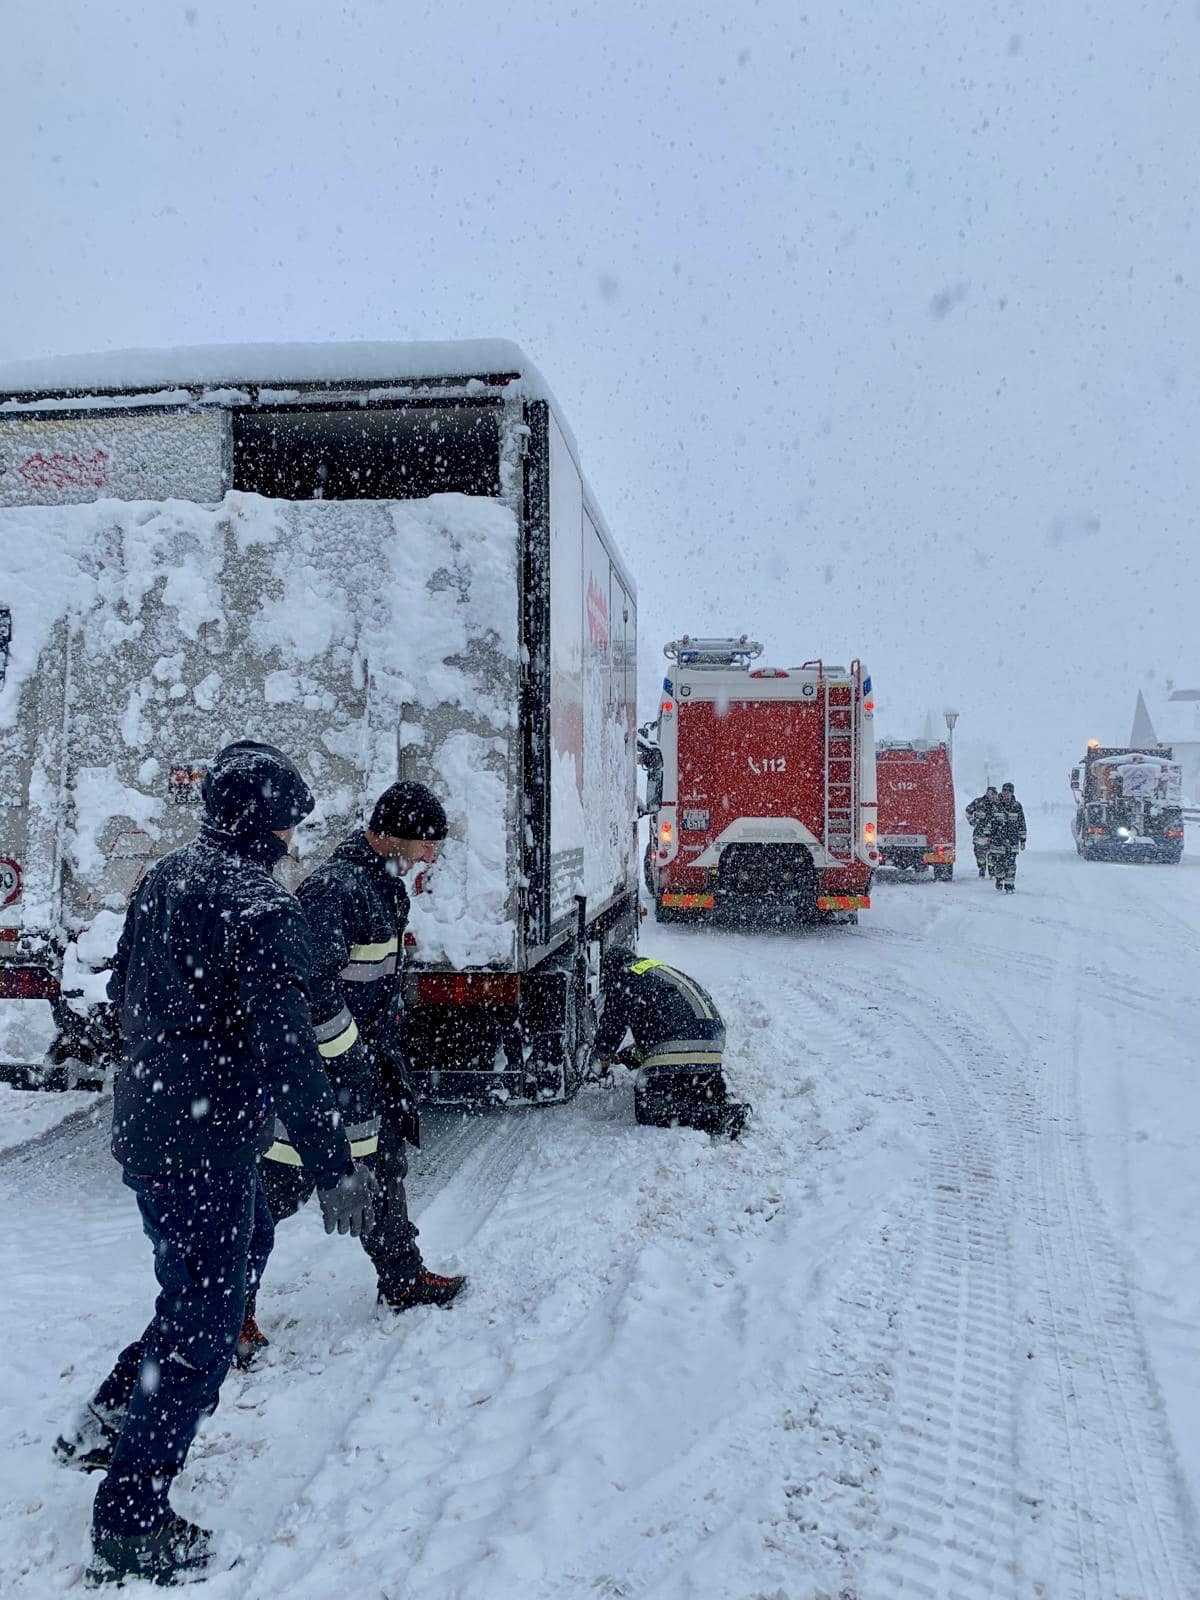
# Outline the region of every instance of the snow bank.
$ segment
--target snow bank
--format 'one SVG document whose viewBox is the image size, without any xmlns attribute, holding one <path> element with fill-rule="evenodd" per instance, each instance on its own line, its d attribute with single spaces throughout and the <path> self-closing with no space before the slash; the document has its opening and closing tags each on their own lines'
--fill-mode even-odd
<svg viewBox="0 0 1200 1600">
<path fill-rule="evenodd" d="M 52 1130 L 74 1114 L 97 1104 L 101 1097 L 100 1091 L 73 1090 L 54 1092 L 19 1090 L 0 1083 L 0 1151 L 11 1149 Z"/>
</svg>

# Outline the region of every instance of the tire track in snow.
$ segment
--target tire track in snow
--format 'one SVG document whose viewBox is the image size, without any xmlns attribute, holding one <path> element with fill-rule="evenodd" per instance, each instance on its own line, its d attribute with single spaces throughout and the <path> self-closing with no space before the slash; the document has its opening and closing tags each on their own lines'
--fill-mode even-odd
<svg viewBox="0 0 1200 1600">
<path fill-rule="evenodd" d="M 322 1498 L 322 1481 L 339 1478 L 354 1453 L 349 1441 L 393 1369 L 405 1359 L 411 1325 L 399 1318 L 368 1327 L 360 1349 L 336 1348 L 334 1358 L 344 1364 L 338 1387 L 327 1399 L 327 1411 L 342 1401 L 333 1425 L 307 1438 L 303 1473 L 289 1472 L 289 1497 L 274 1513 L 274 1526 L 229 1574 L 210 1579 L 211 1593 L 239 1597 L 245 1594 L 295 1592 L 287 1587 L 259 1588 L 283 1551 L 298 1542 L 303 1523 Z M 432 1219 L 438 1227 L 439 1250 L 454 1251 L 467 1247 L 494 1210 L 533 1136 L 532 1113 L 502 1112 L 479 1118 L 457 1118 L 430 1155 L 434 1158 L 411 1187 L 414 1217 L 427 1232 Z M 260 1432 L 270 1438 L 272 1400 L 291 1410 L 287 1364 L 266 1369 L 258 1401 L 253 1395 L 244 1407 L 265 1420 Z M 232 1456 L 232 1475 L 222 1458 L 207 1487 L 230 1499 L 240 1492 L 237 1442 L 216 1449 L 218 1457 Z M 435 1190 L 424 1208 L 416 1202 Z M 197 1460 L 203 1466 L 207 1452 L 201 1447 Z M 417 1319 L 441 1314 L 415 1313 Z"/>
<path fill-rule="evenodd" d="M 1015 1182 L 1010 1186 L 1022 1263 L 1034 1266 L 1022 1386 L 1024 1393 L 1018 1438 L 1022 1485 L 1049 1542 L 1050 1571 L 1036 1575 L 1034 1592 L 1055 1600 L 1177 1600 L 1200 1594 L 1200 1576 L 1192 1534 L 1195 1515 L 1181 1477 L 1140 1330 L 1125 1262 L 1114 1241 L 1088 1169 L 1079 1100 L 1079 1042 L 1084 993 L 1084 956 L 1093 941 L 1060 932 L 1055 960 L 1038 1008 L 1050 1026 L 1012 1015 L 975 973 L 967 972 L 950 1011 L 940 994 L 916 1000 L 894 993 L 888 1003 L 944 1054 L 917 1011 L 938 1016 L 938 1033 L 962 1040 L 963 1066 L 969 1065 L 1004 1139 Z M 974 1020 L 985 1007 L 1008 1024 L 1015 1049 L 1001 1064 Z M 1067 877 L 1067 896 L 1079 897 L 1080 880 Z"/>
<path fill-rule="evenodd" d="M 1179 1472 L 1159 1393 L 1143 1343 L 1125 1263 L 1113 1239 L 1086 1163 L 1079 1099 L 1081 1005 L 1078 978 L 1082 951 L 1076 942 L 1053 983 L 1048 1001 L 1053 1028 L 1042 1060 L 1033 1057 L 1013 1122 L 1024 1131 L 1025 1179 L 1022 1186 L 1032 1201 L 1031 1232 L 1038 1258 L 1039 1354 L 1034 1373 L 1057 1426 L 1058 1461 L 1050 1459 L 1043 1489 L 1057 1556 L 1054 1593 L 1080 1600 L 1188 1600 L 1200 1593 L 1200 1566 L 1192 1532 L 1196 1516 Z"/>
<path fill-rule="evenodd" d="M 983 1596 L 1014 1600 L 1023 1593 L 1019 1557 L 1025 1519 L 1016 1498 L 1016 1405 L 1011 1381 L 1013 1333 L 1012 1299 L 1011 1184 L 984 1108 L 953 1054 L 915 1012 L 888 993 L 886 1008 L 873 1011 L 865 1029 L 883 1059 L 899 1054 L 917 1093 L 935 1100 L 926 1117 L 928 1157 L 920 1194 L 910 1195 L 896 1220 L 907 1235 L 911 1269 L 896 1316 L 893 1408 L 881 1450 L 879 1553 L 867 1562 L 863 1597 L 913 1595 L 935 1600 Z M 822 1007 L 847 1003 L 832 986 L 821 998 Z M 856 1050 L 863 1050 L 863 1019 L 856 1018 Z M 904 1048 L 903 1033 L 914 1037 L 917 1049 Z M 877 981 L 876 993 L 886 994 L 886 982 Z"/>
</svg>

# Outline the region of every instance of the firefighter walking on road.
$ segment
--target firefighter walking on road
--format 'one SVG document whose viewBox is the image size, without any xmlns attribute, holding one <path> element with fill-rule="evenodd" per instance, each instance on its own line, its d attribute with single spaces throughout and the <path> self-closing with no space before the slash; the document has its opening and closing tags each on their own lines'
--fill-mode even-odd
<svg viewBox="0 0 1200 1600">
<path fill-rule="evenodd" d="M 714 1001 L 701 986 L 674 967 L 618 945 L 604 952 L 601 964 L 602 1016 L 593 1047 L 593 1064 L 602 1074 L 615 1060 L 635 1068 L 635 1114 L 638 1122 L 660 1126 L 687 1125 L 712 1133 L 738 1136 L 750 1107 L 729 1100 L 723 1067 L 724 1023 Z M 632 1049 L 620 1050 L 627 1033 L 633 1036 Z"/>
<path fill-rule="evenodd" d="M 1016 798 L 1013 784 L 1009 782 L 1002 785 L 999 799 L 988 820 L 988 869 L 994 877 L 997 891 L 1015 892 L 1016 862 L 1018 853 L 1026 848 L 1027 833 L 1025 814 L 1020 803 Z"/>
<path fill-rule="evenodd" d="M 972 800 L 966 807 L 965 816 L 973 831 L 972 839 L 975 858 L 979 878 L 986 878 L 988 871 L 988 828 L 992 812 L 999 801 L 998 791 L 994 785 L 989 785 L 984 794 Z"/>
<path fill-rule="evenodd" d="M 313 966 L 311 985 L 313 1020 L 321 1055 L 348 1129 L 353 1155 L 373 1170 L 379 1182 L 373 1228 L 361 1240 L 378 1276 L 378 1300 L 397 1312 L 420 1305 L 448 1305 L 464 1287 L 465 1277 L 434 1274 L 424 1266 L 406 1201 L 407 1143 L 419 1147 L 419 1118 L 402 1036 L 401 964 L 410 903 L 401 874 L 420 863 L 433 864 L 448 830 L 445 810 L 435 795 L 422 784 L 399 782 L 379 797 L 367 828 L 355 831 L 299 886 L 298 895 L 309 928 Z M 282 1128 L 261 1162 L 261 1174 L 274 1222 L 293 1215 L 310 1197 L 316 1179 Z M 252 1298 L 239 1341 L 239 1360 L 246 1366 L 267 1340 L 258 1327 Z"/>
<path fill-rule="evenodd" d="M 54 1453 L 64 1466 L 108 1472 L 95 1497 L 88 1585 L 121 1584 L 131 1576 L 169 1585 L 202 1574 L 214 1559 L 210 1533 L 175 1514 L 167 1498 L 202 1418 L 214 1410 L 234 1352 L 248 1285 L 262 1271 L 274 1234 L 258 1177 L 257 1158 L 277 1113 L 318 1185 L 327 1231 L 358 1233 L 370 1229 L 374 1178 L 355 1167 L 308 1013 L 308 931 L 298 903 L 271 875 L 297 823 L 315 804 L 298 768 L 270 745 L 241 741 L 219 753 L 201 788 L 205 812 L 198 839 L 152 866 L 130 903 L 107 991 L 120 1013 L 124 1055 L 114 1082 L 112 1149 L 137 1200 L 160 1288 L 153 1318 L 141 1336 L 125 1349 L 74 1428 L 57 1440 Z"/>
</svg>

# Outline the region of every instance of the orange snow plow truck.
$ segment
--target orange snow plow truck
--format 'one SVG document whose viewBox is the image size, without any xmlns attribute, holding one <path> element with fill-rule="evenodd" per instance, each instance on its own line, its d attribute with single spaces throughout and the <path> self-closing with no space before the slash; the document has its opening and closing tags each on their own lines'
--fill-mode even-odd
<svg viewBox="0 0 1200 1600">
<path fill-rule="evenodd" d="M 763 646 L 747 638 L 701 639 L 686 636 L 664 647 L 669 662 L 657 722 L 642 728 L 641 758 L 648 771 L 647 804 L 653 827 L 644 869 L 659 920 L 704 919 L 719 911 L 740 911 L 764 920 L 856 921 L 859 909 L 867 908 L 877 856 L 872 683 L 858 660 L 847 669 L 813 660 L 789 669 L 754 668 Z"/>
<path fill-rule="evenodd" d="M 937 881 L 950 881 L 953 876 L 956 834 L 953 774 L 946 744 L 923 741 L 880 741 L 876 749 L 880 864 L 921 874 L 930 866 Z"/>
</svg>

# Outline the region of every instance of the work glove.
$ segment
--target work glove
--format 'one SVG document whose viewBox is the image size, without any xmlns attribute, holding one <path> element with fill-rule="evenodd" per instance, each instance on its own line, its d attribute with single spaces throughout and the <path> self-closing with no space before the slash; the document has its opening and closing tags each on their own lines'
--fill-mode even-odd
<svg viewBox="0 0 1200 1600">
<path fill-rule="evenodd" d="M 1025 841 L 1020 841 L 1020 851 L 1024 851 L 1026 847 Z"/>
<path fill-rule="evenodd" d="M 352 1172 L 343 1174 L 332 1186 L 317 1190 L 326 1234 L 332 1234 L 335 1230 L 340 1234 L 361 1238 L 372 1230 L 375 1221 L 374 1202 L 379 1186 L 374 1174 L 366 1166 L 356 1165 Z"/>
</svg>

